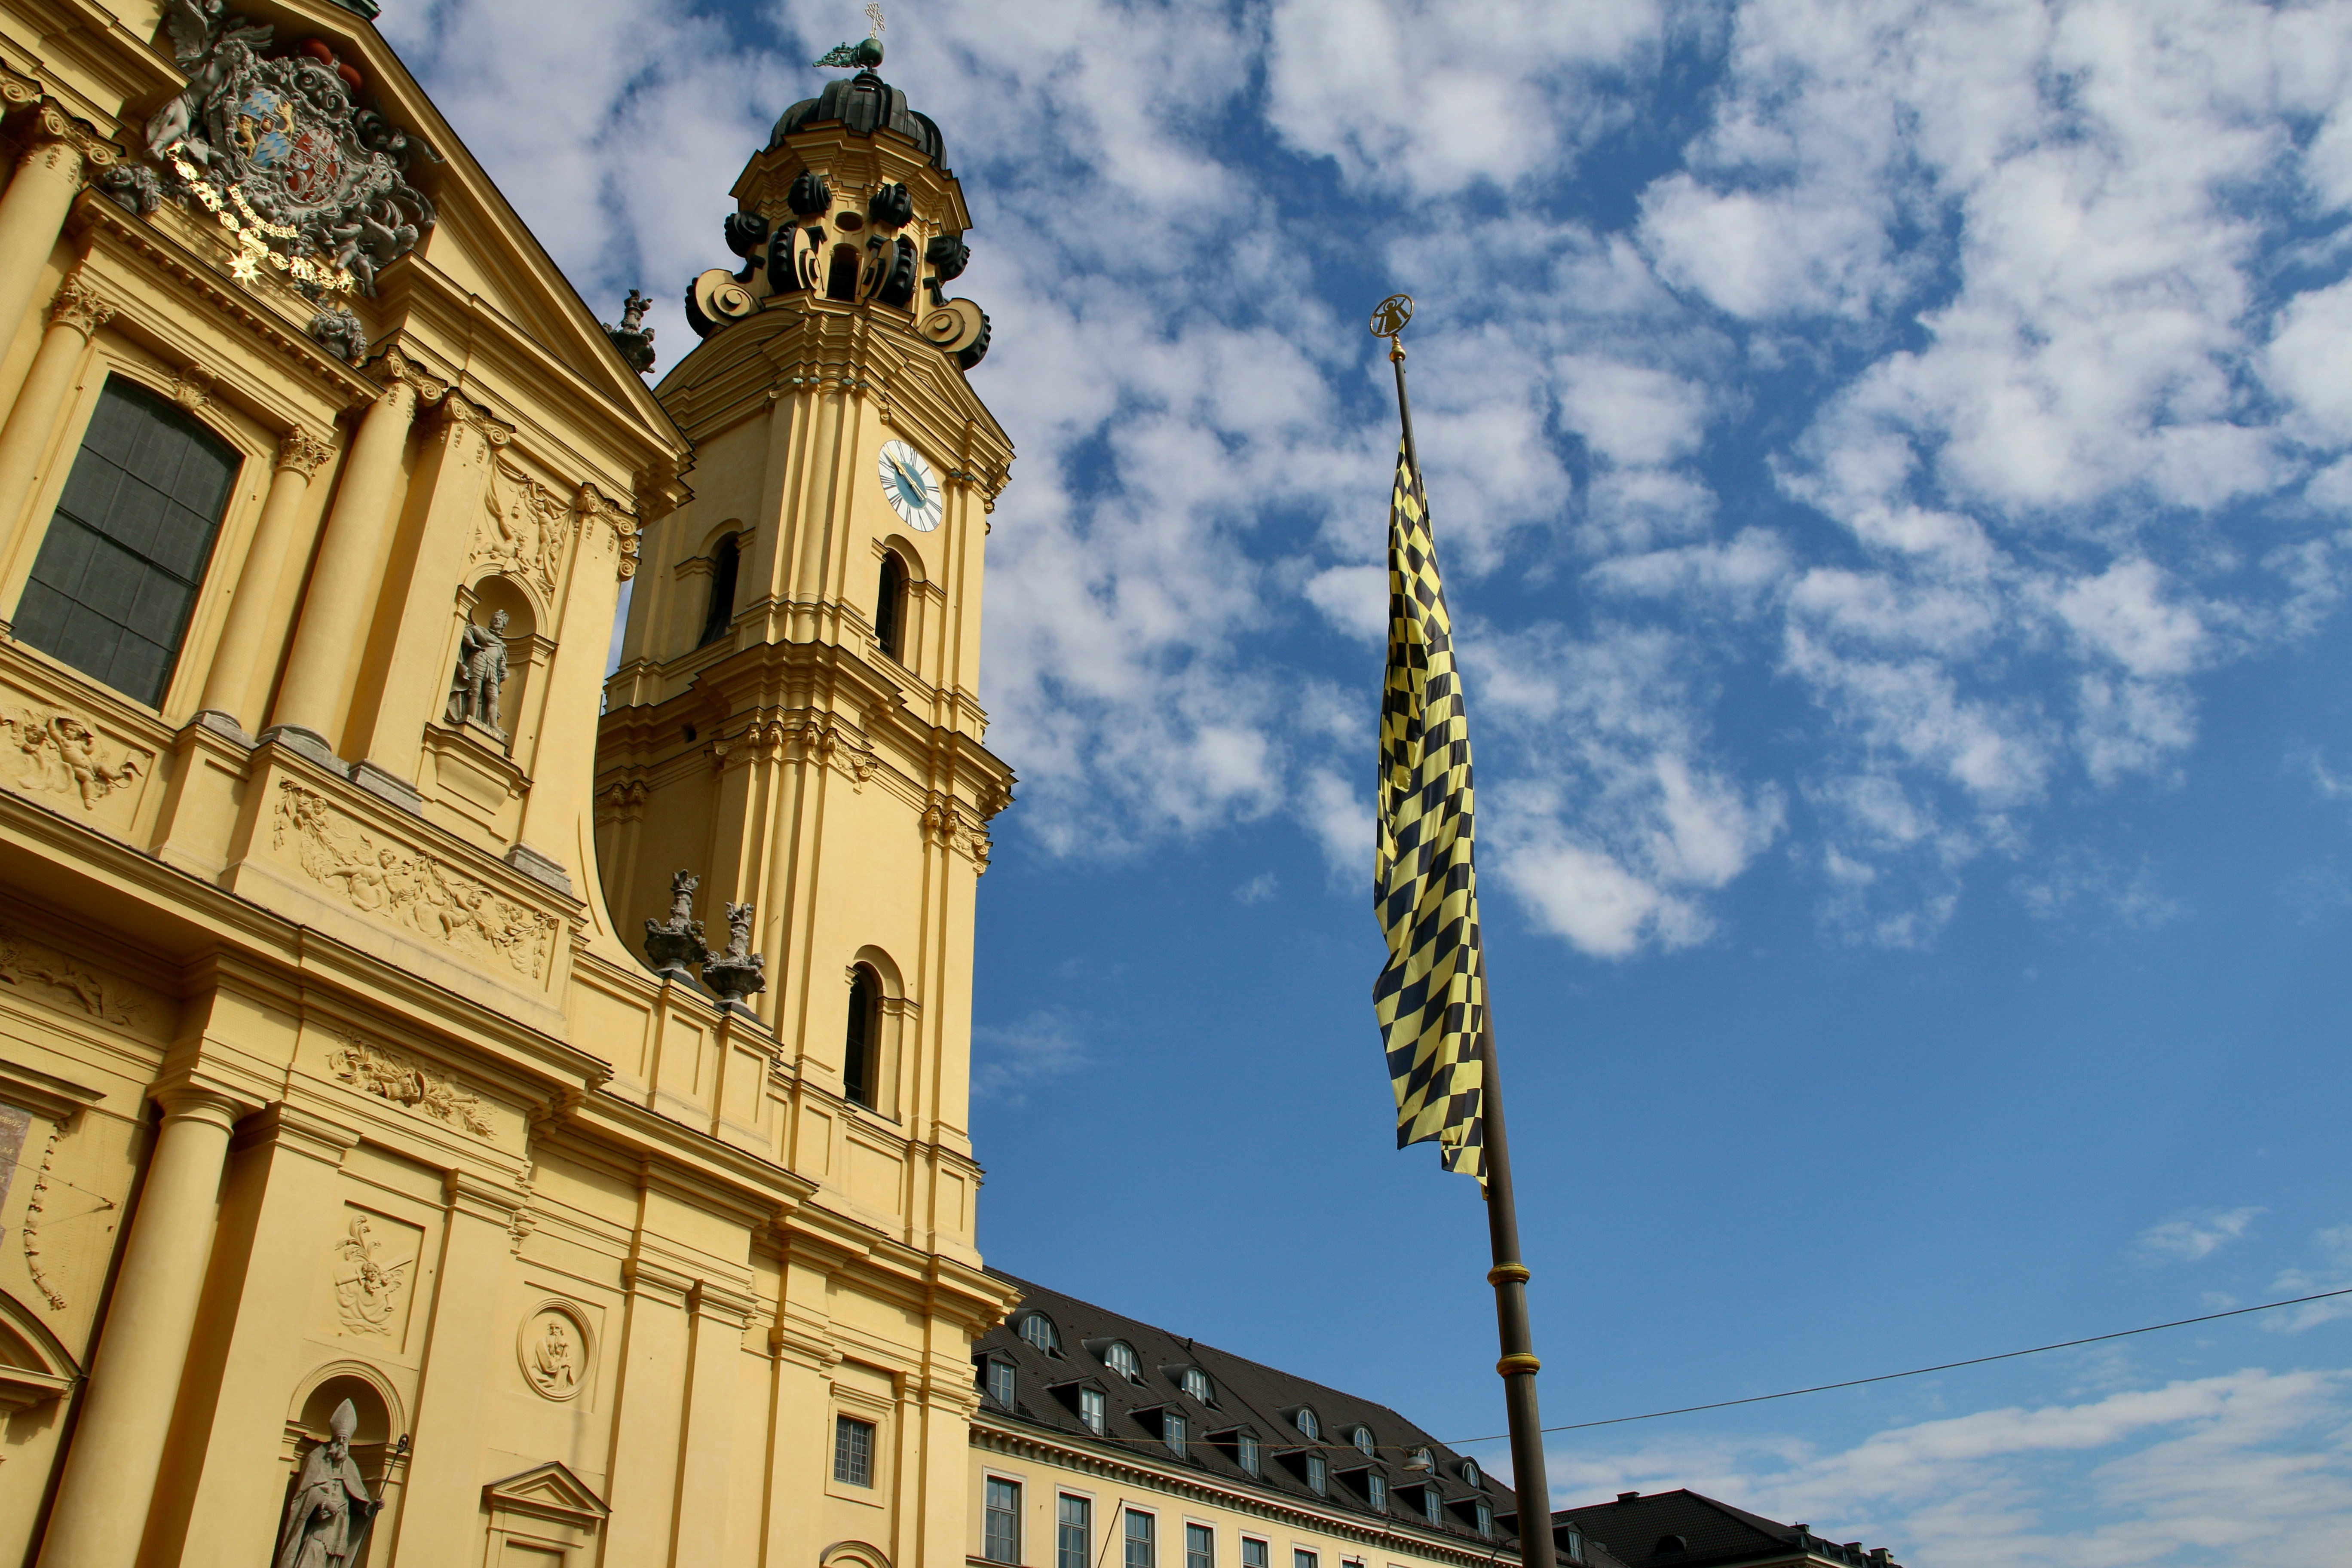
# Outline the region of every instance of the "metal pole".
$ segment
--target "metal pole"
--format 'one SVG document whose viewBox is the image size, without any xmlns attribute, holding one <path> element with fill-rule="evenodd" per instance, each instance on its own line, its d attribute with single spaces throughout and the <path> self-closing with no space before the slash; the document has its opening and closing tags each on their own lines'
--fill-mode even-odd
<svg viewBox="0 0 2352 1568">
<path fill-rule="evenodd" d="M 1554 1568 L 1555 1553 L 1536 1376 L 1541 1363 L 1533 1352 L 1525 1287 L 1530 1273 L 1521 1259 L 1506 1120 L 1482 943 L 1477 961 L 1482 1004 L 1481 1019 L 1483 1152 L 1492 1263 L 1487 1278 L 1495 1291 L 1500 1355 L 1496 1369 L 1503 1378 L 1516 1492 L 1520 1558 L 1524 1568 Z M 1399 321 L 1390 336 L 1407 464 L 1419 479 Z"/>
</svg>

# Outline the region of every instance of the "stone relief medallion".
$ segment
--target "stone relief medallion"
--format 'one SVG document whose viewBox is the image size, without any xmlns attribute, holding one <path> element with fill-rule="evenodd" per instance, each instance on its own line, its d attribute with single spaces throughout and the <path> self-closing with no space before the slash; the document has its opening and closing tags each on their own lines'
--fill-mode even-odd
<svg viewBox="0 0 2352 1568">
<path fill-rule="evenodd" d="M 570 1303 L 551 1299 L 525 1316 L 519 1334 L 518 1350 L 523 1375 L 538 1394 L 552 1401 L 569 1401 L 586 1386 L 591 1363 L 591 1343 L 583 1315 Z"/>
</svg>

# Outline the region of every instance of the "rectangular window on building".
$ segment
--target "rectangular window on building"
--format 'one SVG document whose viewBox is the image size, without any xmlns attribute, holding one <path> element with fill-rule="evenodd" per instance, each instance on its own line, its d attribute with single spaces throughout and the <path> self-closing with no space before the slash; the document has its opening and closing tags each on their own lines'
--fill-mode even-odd
<svg viewBox="0 0 2352 1568">
<path fill-rule="evenodd" d="M 1020 1561 L 1019 1532 L 1020 1487 L 1014 1482 L 989 1477 L 985 1481 L 983 1556 L 992 1563 L 1017 1564 Z"/>
<path fill-rule="evenodd" d="M 1387 1491 L 1385 1479 L 1377 1473 L 1368 1473 L 1366 1477 L 1366 1490 L 1368 1502 L 1372 1510 L 1385 1512 L 1387 1508 Z"/>
<path fill-rule="evenodd" d="M 1091 1503 L 1089 1499 L 1064 1494 L 1058 1498 L 1056 1529 L 1055 1568 L 1090 1568 Z"/>
<path fill-rule="evenodd" d="M 838 1483 L 861 1487 L 871 1487 L 876 1427 L 873 1423 L 841 1415 L 836 1420 L 833 1479 Z"/>
<path fill-rule="evenodd" d="M 1422 1510 L 1426 1521 L 1433 1526 L 1442 1525 L 1443 1521 L 1443 1502 L 1441 1490 L 1435 1485 L 1426 1485 L 1421 1489 Z"/>
<path fill-rule="evenodd" d="M 240 463 L 237 452 L 167 399 L 117 376 L 103 389 L 18 603 L 12 630 L 17 639 L 150 706 L 161 704 Z"/>
<path fill-rule="evenodd" d="M 1268 1543 L 1261 1539 L 1244 1537 L 1241 1542 L 1241 1568 L 1269 1568 L 1270 1555 Z"/>
<path fill-rule="evenodd" d="M 1318 1568 L 1319 1555 L 1315 1552 L 1304 1549 L 1294 1549 L 1294 1568 Z"/>
<path fill-rule="evenodd" d="M 1162 1414 L 1162 1438 L 1171 1454 L 1181 1458 L 1187 1456 L 1188 1425 L 1186 1417 L 1180 1414 L 1170 1412 Z"/>
<path fill-rule="evenodd" d="M 1124 1568 L 1155 1568 L 1155 1518 L 1151 1514 L 1129 1509 L 1125 1514 L 1124 1531 Z"/>
<path fill-rule="evenodd" d="M 1260 1441 L 1251 1432 L 1242 1431 L 1236 1436 L 1236 1459 L 1240 1468 L 1249 1475 L 1255 1477 L 1260 1475 Z M 1265 1568 L 1261 1563 L 1257 1568 Z"/>
<path fill-rule="evenodd" d="M 1491 1536 L 1493 1532 L 1493 1514 L 1491 1507 L 1484 1501 L 1475 1503 L 1475 1511 L 1476 1530 L 1481 1536 Z"/>
<path fill-rule="evenodd" d="M 1107 1423 L 1106 1398 L 1100 1389 L 1082 1388 L 1079 1393 L 1080 1413 L 1083 1423 L 1098 1436 L 1105 1434 Z"/>
<path fill-rule="evenodd" d="M 1328 1492 L 1328 1463 L 1321 1455 L 1307 1455 L 1305 1460 L 1305 1479 L 1309 1489 L 1319 1496 Z"/>
<path fill-rule="evenodd" d="M 991 1359 L 986 1363 L 988 1393 L 1000 1405 L 1009 1410 L 1014 1405 L 1017 1388 L 1017 1374 L 1015 1367 L 1010 1363 Z"/>
<path fill-rule="evenodd" d="M 1205 1524 L 1187 1523 L 1186 1528 L 1186 1568 L 1214 1568 L 1214 1540 L 1213 1529 Z"/>
</svg>

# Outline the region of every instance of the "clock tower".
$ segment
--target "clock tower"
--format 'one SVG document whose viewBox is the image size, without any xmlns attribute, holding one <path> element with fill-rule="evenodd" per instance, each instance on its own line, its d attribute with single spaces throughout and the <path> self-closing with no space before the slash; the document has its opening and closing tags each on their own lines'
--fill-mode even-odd
<svg viewBox="0 0 2352 1568">
<path fill-rule="evenodd" d="M 988 820 L 1011 801 L 1013 773 L 985 748 L 977 691 L 985 542 L 1013 448 L 967 377 L 988 350 L 988 318 L 948 289 L 964 267 L 969 216 L 938 127 L 876 74 L 881 47 L 871 39 L 851 51 L 861 69 L 787 111 L 738 178 L 721 237 L 737 261 L 692 281 L 686 310 L 701 341 L 658 384 L 656 395 L 694 445 L 675 508 L 646 529 L 617 669 L 609 679 L 596 760 L 596 858 L 616 936 L 633 949 L 656 925 L 672 936 L 666 986 L 695 992 L 676 949 L 730 946 L 703 965 L 700 988 L 721 1001 L 716 1029 L 651 1048 L 638 1074 L 651 1105 L 739 1098 L 708 1087 L 713 1074 L 758 1073 L 740 1115 L 783 1118 L 772 1146 L 814 1193 L 778 1226 L 784 1302 L 774 1332 L 780 1357 L 805 1374 L 813 1412 L 879 1399 L 901 1416 L 893 1560 L 946 1561 L 962 1553 L 963 1422 L 975 1406 L 969 1347 L 1012 1298 L 977 1268 L 972 1212 L 979 1177 L 967 1131 L 975 884 L 989 862 Z M 807 1526 L 823 1539 L 873 1538 L 853 1511 Z M 858 1489 L 839 1484 L 798 1506 L 836 1511 Z"/>
</svg>

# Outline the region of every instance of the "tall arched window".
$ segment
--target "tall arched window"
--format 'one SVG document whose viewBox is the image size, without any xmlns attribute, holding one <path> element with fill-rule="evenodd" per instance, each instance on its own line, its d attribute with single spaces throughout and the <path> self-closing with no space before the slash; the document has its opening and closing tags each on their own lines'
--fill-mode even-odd
<svg viewBox="0 0 2352 1568">
<path fill-rule="evenodd" d="M 722 637 L 731 626 L 740 568 L 740 542 L 738 534 L 730 533 L 721 537 L 713 546 L 710 595 L 705 621 L 697 647 L 708 646 Z"/>
<path fill-rule="evenodd" d="M 16 637 L 142 703 L 159 705 L 173 668 L 239 463 L 237 452 L 166 399 L 120 377 L 106 382 L 19 602 L 12 629 Z"/>
<path fill-rule="evenodd" d="M 858 964 L 852 979 L 843 1069 L 845 1093 L 852 1101 L 870 1109 L 875 1106 L 876 1064 L 878 1045 L 881 989 L 877 977 L 865 964 Z"/>
<path fill-rule="evenodd" d="M 885 552 L 880 569 L 875 624 L 877 640 L 883 651 L 895 661 L 904 664 L 904 637 L 908 578 L 904 563 L 895 552 Z"/>
</svg>

